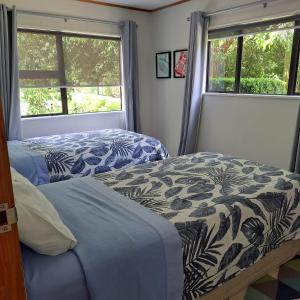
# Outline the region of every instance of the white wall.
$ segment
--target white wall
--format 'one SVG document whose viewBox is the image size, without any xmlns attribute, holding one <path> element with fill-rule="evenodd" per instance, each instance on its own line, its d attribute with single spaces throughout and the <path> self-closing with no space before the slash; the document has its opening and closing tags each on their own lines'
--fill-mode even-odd
<svg viewBox="0 0 300 300">
<path fill-rule="evenodd" d="M 125 112 L 106 112 L 102 113 L 93 113 L 72 115 L 64 116 L 46 117 L 22 118 L 23 138 L 28 138 L 47 135 L 60 134 L 74 132 L 97 130 L 109 128 L 118 128 L 125 129 Z"/>
<path fill-rule="evenodd" d="M 234 154 L 263 162 L 288 168 L 291 149 L 291 140 L 294 133 L 294 126 L 296 122 L 296 111 L 291 108 L 298 105 L 294 99 L 288 106 L 289 100 L 270 97 L 260 96 L 254 98 L 250 97 L 240 96 L 234 98 L 221 95 L 208 96 L 204 99 L 205 103 L 201 128 L 199 150 L 209 150 Z M 192 11 L 201 10 L 208 12 L 244 3 L 249 3 L 249 0 L 230 0 L 226 1 L 214 0 L 195 0 L 157 12 L 153 16 L 152 22 L 153 34 L 153 58 L 156 52 L 188 48 L 189 24 L 186 19 Z M 163 141 L 172 154 L 176 154 L 178 148 L 180 133 L 185 79 L 155 79 L 155 67 L 153 63 L 152 69 L 153 75 L 152 113 L 153 119 L 151 133 Z M 300 0 L 282 0 L 269 5 L 266 9 L 258 7 L 214 17 L 211 20 L 210 28 L 214 28 L 237 23 L 245 23 L 258 20 L 293 14 L 300 11 Z M 276 106 L 277 114 L 281 121 L 280 135 L 275 139 L 278 127 L 271 129 L 276 122 L 272 113 L 274 106 Z M 242 125 L 241 114 L 247 114 L 247 108 L 251 108 L 248 112 L 247 122 Z M 257 122 L 259 111 L 266 113 L 265 117 Z M 259 146 L 263 139 L 263 135 L 268 146 Z M 234 131 L 228 131 L 234 128 L 234 123 L 238 128 Z M 258 133 L 258 123 L 261 129 Z M 257 145 L 254 152 L 253 145 Z M 225 131 L 227 126 L 229 130 Z"/>
<path fill-rule="evenodd" d="M 141 106 L 142 130 L 147 133 L 151 125 L 151 118 L 147 117 L 151 104 L 151 91 L 152 87 L 149 83 L 152 79 L 152 75 L 149 69 L 152 62 L 149 58 L 152 54 L 151 41 L 150 37 L 151 29 L 151 15 L 145 12 L 141 12 L 125 9 L 103 6 L 71 0 L 7 0 L 3 0 L 4 4 L 9 6 L 16 5 L 17 9 L 83 17 L 119 21 L 131 19 L 137 22 L 138 26 L 138 39 L 140 90 Z M 124 117 L 122 113 L 114 114 L 111 119 L 111 114 L 98 113 L 100 114 L 92 114 L 72 116 L 64 116 L 52 118 L 47 117 L 34 120 L 27 119 L 22 121 L 24 137 L 35 135 L 44 135 L 68 131 L 72 132 L 85 129 L 90 130 L 94 128 L 107 128 L 124 126 Z M 18 26 L 43 29 L 60 30 L 75 32 L 101 34 L 115 36 L 119 35 L 119 31 L 117 25 L 107 25 L 96 23 L 74 21 L 70 20 L 66 22 L 61 19 L 46 18 L 29 15 L 18 15 Z"/>
<path fill-rule="evenodd" d="M 254 95 L 221 95 L 212 93 L 205 96 L 203 106 L 199 136 L 199 150 L 203 151 L 218 152 L 245 158 L 255 161 L 261 162 L 283 168 L 288 168 L 292 151 L 294 137 L 298 111 L 299 111 L 299 98 L 294 97 L 268 96 L 263 97 Z"/>
</svg>

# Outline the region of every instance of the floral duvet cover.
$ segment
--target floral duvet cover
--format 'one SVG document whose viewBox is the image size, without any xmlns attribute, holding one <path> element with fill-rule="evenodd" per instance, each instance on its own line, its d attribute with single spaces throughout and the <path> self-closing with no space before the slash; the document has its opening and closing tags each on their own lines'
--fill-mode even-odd
<svg viewBox="0 0 300 300">
<path fill-rule="evenodd" d="M 299 190 L 300 186 L 300 176 L 284 170 L 245 160 L 213 153 L 199 153 L 136 166 L 123 170 L 95 175 L 95 178 L 102 181 L 109 187 L 166 218 L 176 227 L 182 240 L 184 275 L 184 299 L 193 300 L 219 286 L 262 258 L 269 252 L 278 247 L 285 241 L 299 238 L 300 220 Z"/>
</svg>

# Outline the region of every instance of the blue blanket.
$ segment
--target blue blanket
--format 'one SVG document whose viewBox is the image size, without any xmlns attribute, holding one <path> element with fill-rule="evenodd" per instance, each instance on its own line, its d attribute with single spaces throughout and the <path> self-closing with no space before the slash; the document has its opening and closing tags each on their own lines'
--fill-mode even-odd
<svg viewBox="0 0 300 300">
<path fill-rule="evenodd" d="M 78 244 L 73 250 L 82 266 L 90 299 L 117 300 L 122 299 L 127 300 L 172 300 L 181 299 L 183 288 L 183 277 L 181 240 L 174 226 L 165 219 L 137 204 L 109 188 L 93 178 L 87 178 L 40 186 L 39 188 L 53 204 L 57 209 L 63 221 L 72 231 L 78 240 Z M 30 265 L 25 265 L 26 282 L 28 286 L 30 300 L 44 299 L 42 292 L 44 288 L 36 283 L 35 286 L 39 286 L 40 294 L 34 292 L 30 284 L 35 276 L 30 269 Z M 51 285 L 52 278 L 49 274 L 49 279 L 39 284 Z M 66 296 L 64 300 L 78 299 Z M 55 261 L 56 257 L 48 258 Z M 57 274 L 61 273 L 58 267 Z M 49 286 L 44 289 L 49 290 Z"/>
<path fill-rule="evenodd" d="M 21 142 L 8 142 L 9 154 L 12 166 L 20 173 L 36 185 L 66 180 L 105 172 L 151 161 L 162 160 L 169 156 L 167 151 L 163 145 L 156 139 L 148 136 L 119 129 L 107 129 L 96 131 L 58 135 L 28 139 Z"/>
</svg>

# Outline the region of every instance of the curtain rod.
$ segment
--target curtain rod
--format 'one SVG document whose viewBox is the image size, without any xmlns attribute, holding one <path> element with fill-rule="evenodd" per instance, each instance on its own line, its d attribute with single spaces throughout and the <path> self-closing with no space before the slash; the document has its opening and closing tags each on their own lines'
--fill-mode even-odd
<svg viewBox="0 0 300 300">
<path fill-rule="evenodd" d="M 268 5 L 270 3 L 278 1 L 279 0 L 259 0 L 257 1 L 256 1 L 231 7 L 229 8 L 222 9 L 211 12 L 209 12 L 205 13 L 205 16 L 209 17 L 225 13 L 242 9 L 249 8 L 256 6 L 263 5 L 263 6 L 265 9 Z M 190 21 L 190 17 L 186 19 L 189 21 Z"/>
<path fill-rule="evenodd" d="M 37 16 L 54 18 L 63 19 L 64 19 L 66 23 L 69 20 L 82 21 L 96 23 L 109 24 L 114 25 L 118 25 L 121 23 L 120 22 L 105 20 L 101 19 L 85 18 L 67 15 L 63 15 L 47 13 L 40 12 L 34 11 L 21 10 L 17 10 L 18 15 L 19 14 L 28 15 L 33 15 Z"/>
</svg>

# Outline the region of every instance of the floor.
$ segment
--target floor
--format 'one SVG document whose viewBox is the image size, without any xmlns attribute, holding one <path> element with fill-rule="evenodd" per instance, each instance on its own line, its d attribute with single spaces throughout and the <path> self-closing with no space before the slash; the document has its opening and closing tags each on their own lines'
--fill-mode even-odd
<svg viewBox="0 0 300 300">
<path fill-rule="evenodd" d="M 278 276 L 278 280 L 270 275 L 265 276 L 253 284 L 248 288 L 245 300 L 292 300 L 300 300 L 300 255 L 291 260 L 280 268 Z"/>
</svg>

